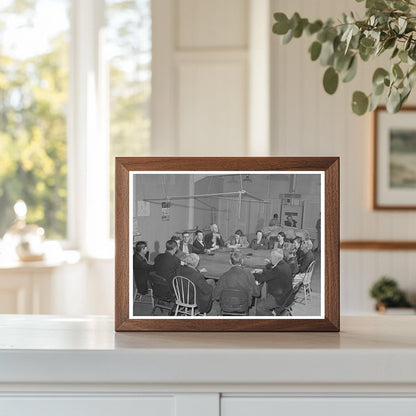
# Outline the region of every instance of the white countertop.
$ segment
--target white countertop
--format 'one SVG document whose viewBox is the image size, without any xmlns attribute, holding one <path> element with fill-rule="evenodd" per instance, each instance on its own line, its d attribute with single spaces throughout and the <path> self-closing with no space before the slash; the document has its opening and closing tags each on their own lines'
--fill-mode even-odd
<svg viewBox="0 0 416 416">
<path fill-rule="evenodd" d="M 36 316 L 2 315 L 0 319 L 0 383 L 131 383 L 151 385 L 169 385 L 252 384 L 269 385 L 299 383 L 305 384 L 358 383 L 380 384 L 387 383 L 406 383 L 416 387 L 416 316 L 391 316 L 347 317 L 341 318 L 341 333 L 115 333 L 113 320 L 106 317 L 67 318 L 55 316 Z"/>
</svg>

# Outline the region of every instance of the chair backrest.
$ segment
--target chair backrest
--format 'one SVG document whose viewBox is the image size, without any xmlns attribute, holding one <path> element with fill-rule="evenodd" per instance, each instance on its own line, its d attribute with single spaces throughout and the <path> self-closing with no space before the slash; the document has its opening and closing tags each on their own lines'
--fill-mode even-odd
<svg viewBox="0 0 416 416">
<path fill-rule="evenodd" d="M 298 282 L 293 288 L 287 296 L 285 300 L 281 306 L 277 308 L 276 309 L 276 315 L 280 315 L 285 311 L 289 310 L 295 301 L 298 293 L 303 284 L 303 282 Z"/>
<path fill-rule="evenodd" d="M 167 301 L 170 301 L 174 300 L 175 296 L 171 288 L 166 279 L 155 272 L 149 272 L 149 279 L 150 283 L 153 293 L 153 297 L 156 298 Z"/>
<path fill-rule="evenodd" d="M 248 295 L 244 291 L 236 289 L 224 289 L 221 294 L 220 299 L 220 306 L 222 311 L 228 313 L 244 313 L 248 311 L 249 305 Z"/>
<path fill-rule="evenodd" d="M 184 306 L 196 306 L 196 287 L 194 283 L 189 279 L 185 277 L 181 276 L 175 276 L 173 280 L 173 287 L 175 294 L 177 303 Z"/>
<path fill-rule="evenodd" d="M 315 259 L 314 261 L 312 261 L 308 267 L 308 268 L 305 273 L 305 276 L 303 280 L 303 284 L 305 285 L 310 284 L 314 268 L 316 261 Z"/>
</svg>

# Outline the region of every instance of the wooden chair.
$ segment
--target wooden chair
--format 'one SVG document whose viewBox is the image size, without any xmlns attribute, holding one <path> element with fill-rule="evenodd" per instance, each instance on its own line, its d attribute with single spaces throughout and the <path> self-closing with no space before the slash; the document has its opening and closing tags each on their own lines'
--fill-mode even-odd
<svg viewBox="0 0 416 416">
<path fill-rule="evenodd" d="M 172 290 L 165 278 L 159 275 L 155 272 L 150 272 L 149 276 L 149 280 L 152 290 L 154 304 L 151 314 L 152 316 L 158 308 L 162 311 L 166 310 L 168 311 L 168 315 L 172 315 L 175 305 L 175 295 Z"/>
<path fill-rule="evenodd" d="M 306 304 L 306 301 L 311 299 L 311 280 L 316 262 L 316 260 L 315 260 L 310 263 L 305 273 L 301 273 L 295 276 L 294 282 L 294 286 L 296 286 L 299 282 L 302 283 L 303 291 L 303 299 L 296 299 L 301 303 Z"/>
<path fill-rule="evenodd" d="M 221 294 L 219 302 L 220 300 L 221 315 L 225 316 L 229 315 L 234 316 L 243 316 L 248 315 L 249 309 L 249 302 L 247 294 L 244 291 L 236 289 L 224 289 Z"/>
<path fill-rule="evenodd" d="M 302 287 L 303 283 L 299 282 L 292 290 L 287 297 L 282 305 L 276 308 L 275 308 L 274 312 L 276 316 L 283 316 L 281 315 L 289 316 L 293 316 L 293 312 L 292 308 L 294 303 L 296 302 L 296 298 L 301 287 Z"/>
<path fill-rule="evenodd" d="M 185 277 L 181 276 L 176 276 L 173 280 L 173 288 L 175 293 L 176 299 L 176 305 L 175 316 L 181 315 L 184 316 L 195 316 L 197 307 L 196 300 L 196 287 L 194 283 L 189 279 Z"/>
</svg>

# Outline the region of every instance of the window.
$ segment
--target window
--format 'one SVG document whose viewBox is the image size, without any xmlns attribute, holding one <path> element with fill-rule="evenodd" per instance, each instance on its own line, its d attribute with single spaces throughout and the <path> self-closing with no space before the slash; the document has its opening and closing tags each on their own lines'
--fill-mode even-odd
<svg viewBox="0 0 416 416">
<path fill-rule="evenodd" d="M 106 15 L 107 39 L 107 50 L 109 69 L 110 91 L 110 147 L 110 235 L 114 237 L 114 157 L 119 156 L 143 156 L 149 154 L 150 134 L 151 63 L 151 7 L 150 0 L 107 0 Z"/>
<path fill-rule="evenodd" d="M 24 199 L 28 206 L 27 221 L 44 227 L 48 239 L 69 239 L 73 246 L 91 254 L 90 248 L 113 236 L 114 210 L 114 157 L 128 155 L 140 156 L 148 154 L 150 138 L 151 54 L 151 0 L 3 0 L 0 9 L 0 238 L 14 220 L 13 206 L 17 199 Z"/>
<path fill-rule="evenodd" d="M 0 234 L 1 237 L 14 220 L 13 206 L 17 199 L 24 199 L 28 206 L 27 222 L 36 223 L 45 228 L 47 238 L 66 238 L 67 210 L 67 188 L 66 184 L 67 162 L 66 108 L 68 97 L 68 77 L 69 13 L 70 5 L 68 0 L 35 0 L 31 1 L 5 0 L 0 7 Z"/>
</svg>

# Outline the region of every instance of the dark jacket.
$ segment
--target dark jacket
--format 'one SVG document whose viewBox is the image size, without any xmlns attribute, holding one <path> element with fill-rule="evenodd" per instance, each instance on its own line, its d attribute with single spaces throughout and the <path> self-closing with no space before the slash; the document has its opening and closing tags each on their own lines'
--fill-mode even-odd
<svg viewBox="0 0 416 416">
<path fill-rule="evenodd" d="M 252 297 L 258 297 L 260 294 L 260 289 L 255 280 L 253 275 L 246 269 L 240 266 L 233 266 L 220 277 L 214 289 L 213 296 L 215 300 L 219 300 L 224 289 L 237 289 L 242 291 L 246 293 L 248 297 L 249 305 L 252 301 Z"/>
<path fill-rule="evenodd" d="M 260 242 L 261 243 L 257 243 L 257 238 L 255 238 L 251 241 L 250 246 L 250 248 L 255 250 L 260 249 L 267 249 L 268 247 L 266 239 L 263 237 Z"/>
<path fill-rule="evenodd" d="M 137 289 L 139 293 L 143 295 L 147 294 L 148 290 L 148 286 L 149 272 L 153 270 L 154 266 L 148 263 L 146 258 L 137 253 L 133 254 L 133 266 L 134 278 Z M 148 258 L 148 252 L 147 255 Z"/>
<path fill-rule="evenodd" d="M 267 282 L 267 293 L 271 294 L 275 298 L 277 305 L 282 305 L 292 289 L 292 274 L 290 266 L 282 259 L 278 264 L 271 268 L 263 270 L 263 273 L 255 275 L 256 280 L 261 283 L 263 282 Z"/>
<path fill-rule="evenodd" d="M 314 261 L 314 255 L 312 251 L 308 251 L 307 253 L 302 253 L 299 259 L 299 273 L 305 273 L 312 261 Z"/>
<path fill-rule="evenodd" d="M 154 269 L 156 273 L 165 278 L 172 287 L 172 282 L 173 278 L 177 275 L 177 271 L 180 265 L 180 261 L 177 257 L 167 252 L 158 255 L 155 259 L 154 265 Z"/>
<path fill-rule="evenodd" d="M 185 277 L 192 281 L 196 287 L 196 302 L 198 306 L 200 313 L 207 313 L 211 309 L 212 301 L 212 293 L 213 289 L 212 286 L 207 283 L 203 275 L 197 270 L 191 267 L 185 265 L 180 267 L 178 271 L 178 275 Z M 191 295 L 191 302 L 195 301 L 194 300 L 192 294 Z"/>
<path fill-rule="evenodd" d="M 193 252 L 197 254 L 203 254 L 206 250 L 206 249 L 205 245 L 202 245 L 196 238 L 195 241 L 193 243 Z"/>
<path fill-rule="evenodd" d="M 181 241 L 179 245 L 179 251 L 184 252 L 184 250 L 183 249 L 185 244 L 184 241 Z M 192 244 L 188 243 L 187 245 L 189 254 L 193 253 L 193 248 Z"/>
<path fill-rule="evenodd" d="M 207 249 L 208 249 L 212 248 L 213 242 L 213 233 L 211 232 L 204 236 L 204 242 Z M 223 247 L 224 246 L 224 242 L 221 236 L 221 234 L 218 239 L 217 237 L 217 244 L 219 247 Z"/>
</svg>

